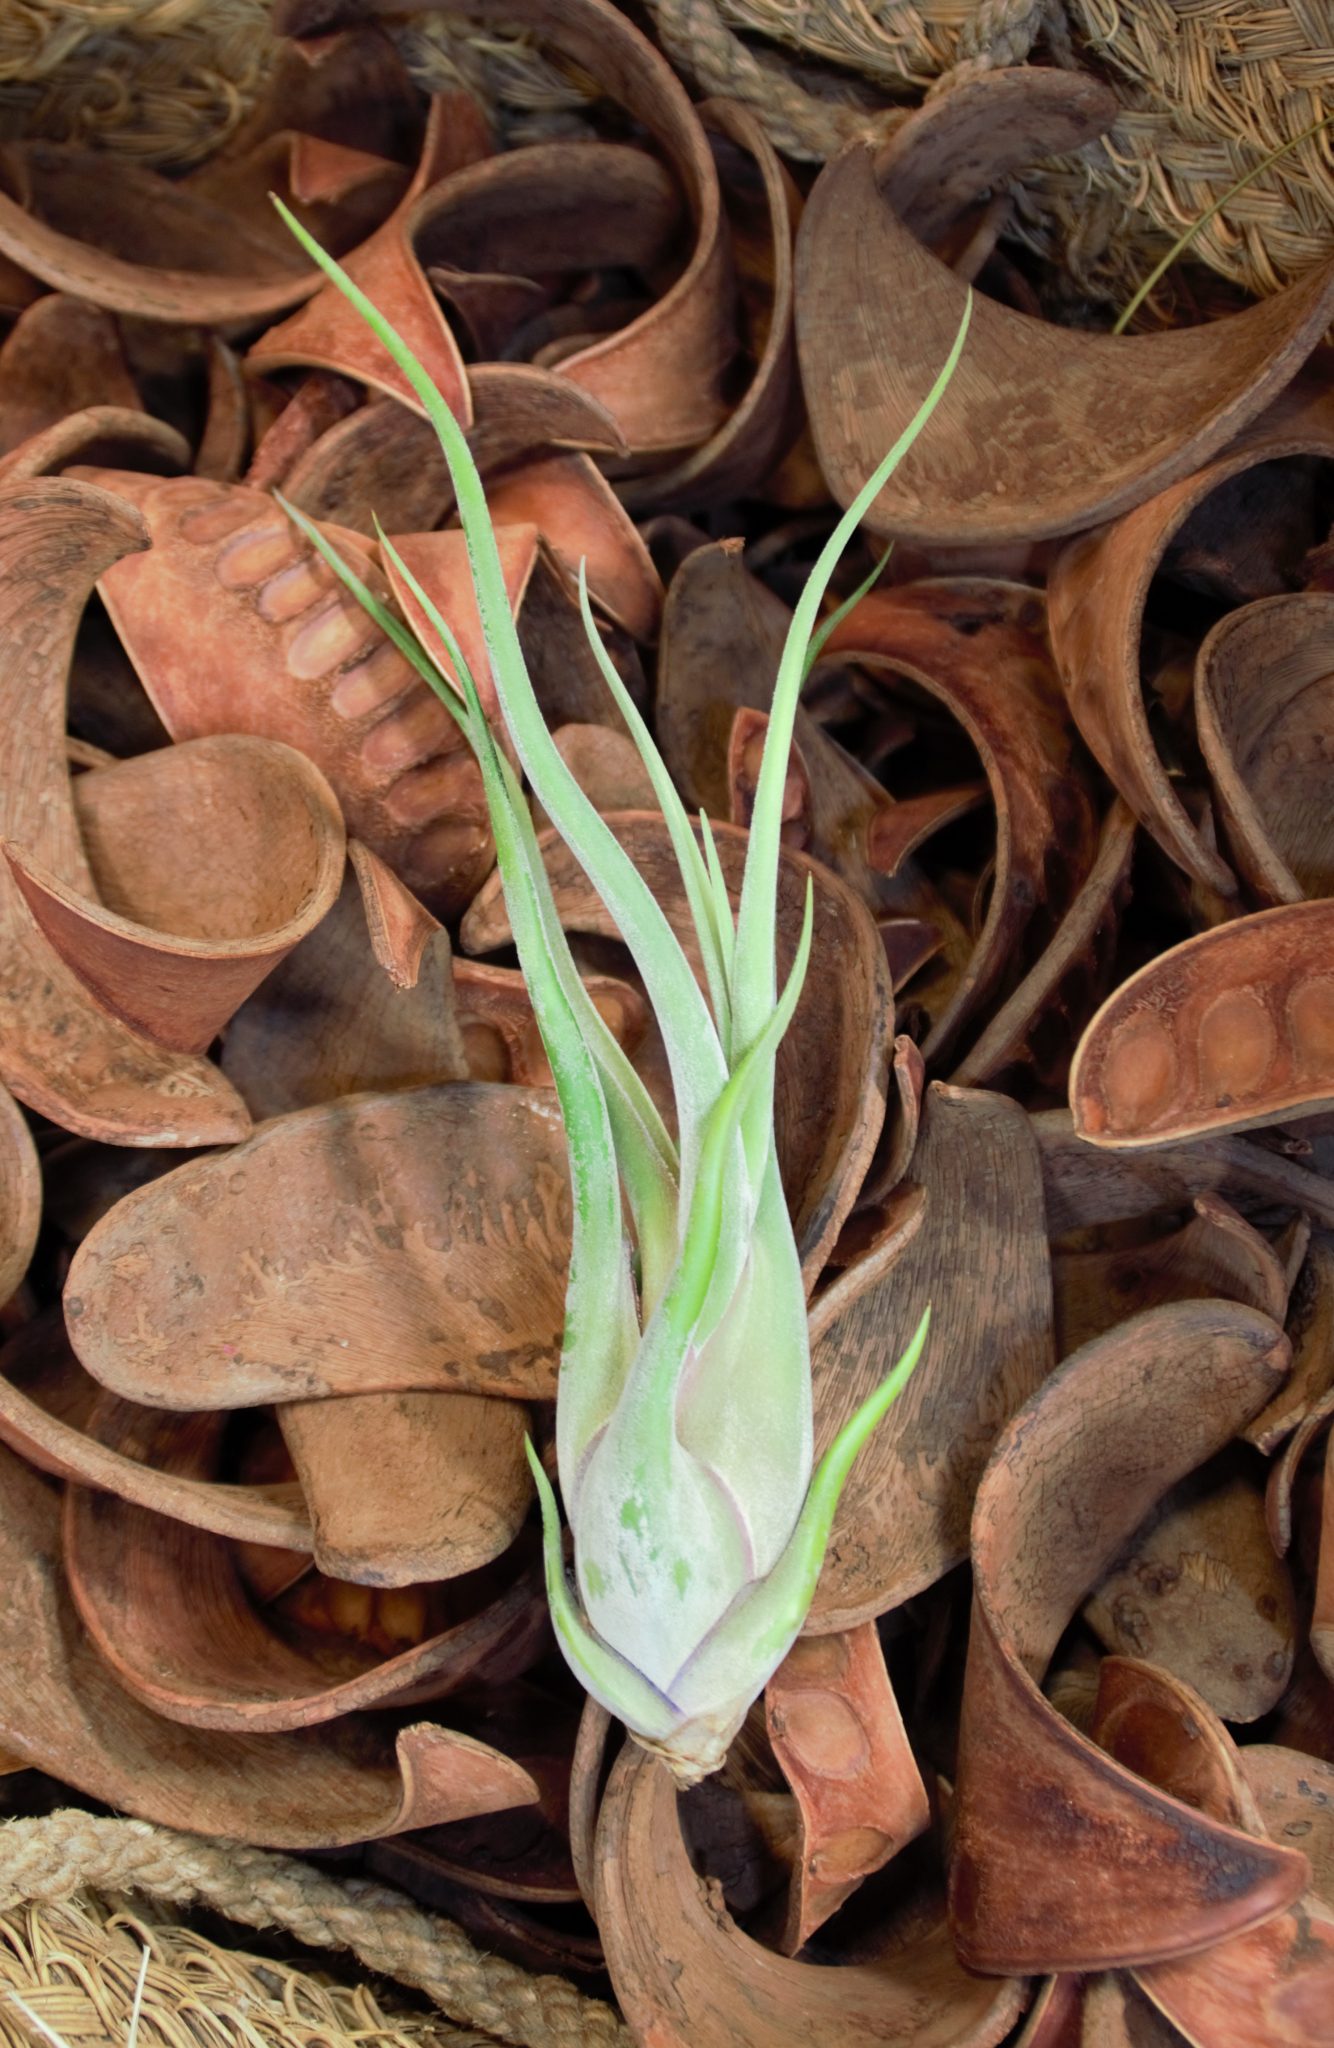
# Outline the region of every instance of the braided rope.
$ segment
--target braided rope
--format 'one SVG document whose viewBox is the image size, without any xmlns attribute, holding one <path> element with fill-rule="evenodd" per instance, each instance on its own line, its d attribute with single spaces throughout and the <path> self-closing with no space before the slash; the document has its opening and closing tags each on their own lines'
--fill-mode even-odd
<svg viewBox="0 0 1334 2048">
<path fill-rule="evenodd" d="M 179 1907 L 205 1906 L 246 1927 L 277 1928 L 310 1947 L 349 1950 L 370 1971 L 422 1991 L 450 2018 L 480 2029 L 514 2048 L 630 2048 L 630 2036 L 615 2012 L 558 1977 L 533 1975 L 500 1957 L 482 1955 L 460 1929 L 370 1879 L 336 1880 L 294 1858 L 235 1843 L 212 1841 L 134 1820 L 105 1819 L 67 1808 L 45 1818 L 12 1820 L 0 1828 L 0 1912 L 22 1905 L 65 1901 L 84 1887 L 99 1894 L 137 1891 Z"/>
</svg>

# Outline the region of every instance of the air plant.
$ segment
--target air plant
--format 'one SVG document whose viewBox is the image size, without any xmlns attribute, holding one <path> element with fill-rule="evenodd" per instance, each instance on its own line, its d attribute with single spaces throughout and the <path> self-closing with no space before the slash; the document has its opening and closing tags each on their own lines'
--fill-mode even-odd
<svg viewBox="0 0 1334 2048">
<path fill-rule="evenodd" d="M 382 531 L 379 545 L 439 643 L 422 645 L 311 523 L 289 505 L 288 513 L 446 705 L 474 750 L 482 772 L 511 927 L 556 1085 L 568 1143 L 573 1219 L 556 1421 L 557 1470 L 573 1541 L 574 1584 L 567 1575 L 559 1508 L 545 1468 L 528 1445 L 543 1518 L 547 1591 L 558 1641 L 579 1681 L 687 1784 L 718 1767 L 747 1710 L 796 1637 L 813 1596 L 841 1489 L 857 1453 L 914 1370 L 927 1340 L 929 1306 L 904 1354 L 814 1467 L 810 1363 L 802 1271 L 779 1176 L 774 1127 L 774 1058 L 798 1000 L 811 949 L 812 892 L 793 966 L 781 993 L 775 984 L 776 888 L 786 765 L 800 686 L 828 629 L 816 626 L 836 561 L 870 504 L 932 415 L 963 351 L 971 298 L 947 360 L 914 418 L 838 523 L 799 600 L 778 672 L 736 917 L 705 817 L 695 832 L 644 722 L 599 639 L 581 569 L 578 594 L 585 627 L 608 688 L 645 762 L 677 856 L 707 982 L 707 997 L 644 879 L 573 777 L 550 737 L 524 663 L 481 481 L 462 430 L 412 352 L 347 275 L 280 206 L 296 238 L 350 300 L 407 378 L 436 430 L 454 483 L 494 685 L 519 768 L 607 906 L 636 961 L 668 1054 L 680 1138 L 674 1143 L 644 1085 L 590 1001 L 559 922 L 519 773 L 495 735 L 453 631 Z"/>
</svg>

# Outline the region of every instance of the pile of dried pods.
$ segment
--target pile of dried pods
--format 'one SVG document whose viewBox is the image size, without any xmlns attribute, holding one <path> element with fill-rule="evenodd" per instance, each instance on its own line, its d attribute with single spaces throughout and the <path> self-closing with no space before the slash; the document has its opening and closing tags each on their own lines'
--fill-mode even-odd
<svg viewBox="0 0 1334 2048">
<path fill-rule="evenodd" d="M 1 1197 L 0 1750 L 128 1813 L 273 1846 L 345 1846 L 532 1966 L 608 1974 L 633 2030 L 662 2048 L 798 2043 L 1293 2048 L 1334 2040 L 1334 1534 L 1334 751 L 1334 380 L 1316 345 L 1334 314 L 1334 270 L 1207 327 L 1121 339 L 1045 325 L 1000 242 L 1007 172 L 1095 136 L 1113 111 L 1103 89 L 1068 71 L 996 72 L 933 99 L 878 157 L 855 145 L 800 190 L 747 112 L 689 100 L 661 58 L 606 0 L 504 0 L 601 89 L 599 138 L 494 152 L 484 113 L 462 93 L 423 107 L 374 21 L 298 0 L 273 94 L 222 158 L 178 181 L 38 142 L 5 149 L 0 174 L 0 697 L 0 1076 Z M 808 1275 L 819 1441 L 826 1443 L 934 1303 L 930 1354 L 854 1469 L 811 1620 L 718 1776 L 688 1796 L 582 1703 L 549 1638 L 523 1434 L 549 1440 L 569 1227 L 563 1134 L 500 896 L 477 768 L 441 707 L 281 514 L 279 487 L 384 589 L 372 511 L 475 656 L 481 641 L 446 469 L 397 373 L 272 217 L 271 187 L 337 252 L 433 369 L 485 473 L 527 660 L 564 756 L 685 929 L 681 886 L 652 793 L 581 634 L 572 576 L 583 556 L 606 645 L 736 882 L 778 646 L 805 563 L 929 385 L 978 279 L 969 350 L 933 428 L 880 497 L 850 589 L 891 536 L 889 570 L 836 627 L 810 680 L 790 769 L 780 924 L 788 960 L 813 877 L 813 968 L 779 1063 L 780 1156 Z M 557 903 L 603 1015 L 658 1093 L 663 1051 L 606 911 L 558 839 L 546 841 Z"/>
</svg>

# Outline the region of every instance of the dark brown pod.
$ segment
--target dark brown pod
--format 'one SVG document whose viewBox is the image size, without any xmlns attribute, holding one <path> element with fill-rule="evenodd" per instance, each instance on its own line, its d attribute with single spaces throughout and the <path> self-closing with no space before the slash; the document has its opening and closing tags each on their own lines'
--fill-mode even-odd
<svg viewBox="0 0 1334 2048">
<path fill-rule="evenodd" d="M 1259 912 L 1202 933 L 1162 954 L 1127 980 L 1094 1016 L 1078 1046 L 1070 1075 L 1070 1099 L 1077 1133 L 1095 1144 L 1110 1147 L 1146 1145 L 1218 1131 L 1243 1131 L 1315 1112 L 1334 1104 L 1334 900 L 1326 899 Z"/>
<path fill-rule="evenodd" d="M 732 246 L 753 373 L 744 395 L 713 434 L 681 461 L 623 486 L 624 500 L 636 514 L 679 507 L 687 509 L 743 497 L 762 484 L 796 438 L 801 421 L 793 323 L 793 246 L 802 199 L 755 112 L 738 102 L 709 99 L 696 109 L 722 166 L 722 198 Z M 741 159 L 739 175 L 729 178 L 729 165 Z"/>
<path fill-rule="evenodd" d="M 1232 1201 L 1252 1199 L 1302 1212 L 1326 1228 L 1334 1227 L 1334 1198 L 1324 1177 L 1245 1137 L 1222 1136 L 1124 1151 L 1109 1151 L 1078 1131 L 1068 1110 L 1057 1109 L 1034 1114 L 1031 1119 L 1042 1159 L 1049 1229 L 1053 1238 L 1070 1231 L 1144 1216 L 1154 1210 L 1186 1206 L 1201 1192 L 1214 1191 Z"/>
<path fill-rule="evenodd" d="M 673 1781 L 665 1769 L 635 1745 L 627 1743 L 614 1767 L 600 1811 L 595 1850 L 596 1914 L 615 1991 L 633 2033 L 658 2048 L 778 2048 L 814 2039 L 864 2048 L 875 2042 L 910 2048 L 993 2048 L 1006 2037 L 1023 2008 L 1024 1986 L 971 1975 L 959 1965 L 944 1922 L 937 1919 L 891 1956 L 834 1969 L 815 1967 L 774 1954 L 743 1935 L 715 1893 L 693 1870 L 681 1835 Z"/>
<path fill-rule="evenodd" d="M 1046 650 L 1042 599 L 1024 586 L 959 578 L 871 593 L 831 634 L 825 652 L 905 676 L 941 701 L 966 732 L 981 758 L 996 809 L 996 857 L 990 897 L 966 970 L 923 1045 L 926 1059 L 943 1056 L 968 1018 L 993 990 L 1039 907 L 1054 921 L 1063 914 L 1095 862 L 1097 826 L 1083 768 L 1075 753 L 1063 698 Z"/>
</svg>

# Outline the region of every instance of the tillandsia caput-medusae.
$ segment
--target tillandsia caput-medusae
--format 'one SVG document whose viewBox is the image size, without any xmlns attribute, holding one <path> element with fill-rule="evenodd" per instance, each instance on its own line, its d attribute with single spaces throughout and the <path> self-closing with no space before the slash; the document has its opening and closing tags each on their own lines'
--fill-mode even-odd
<svg viewBox="0 0 1334 2048">
<path fill-rule="evenodd" d="M 832 620 L 817 625 L 833 569 L 866 509 L 932 415 L 964 348 L 971 298 L 942 371 L 914 418 L 835 528 L 799 600 L 779 668 L 735 917 L 705 817 L 694 831 L 648 730 L 599 638 L 581 571 L 579 595 L 586 631 L 608 688 L 643 758 L 672 840 L 704 967 L 707 997 L 643 877 L 575 780 L 551 739 L 524 664 L 481 480 L 462 430 L 418 361 L 356 285 L 281 206 L 291 231 L 362 315 L 404 374 L 436 429 L 453 480 L 497 699 L 523 774 L 613 916 L 639 970 L 668 1054 L 677 1115 L 677 1142 L 582 986 L 557 914 L 519 775 L 493 732 L 453 632 L 381 531 L 379 545 L 439 642 L 423 645 L 293 507 L 290 516 L 453 713 L 480 763 L 512 932 L 556 1085 L 568 1143 L 573 1219 L 556 1415 L 557 1465 L 573 1546 L 574 1584 L 567 1577 L 557 1498 L 532 1444 L 528 1453 L 542 1509 L 547 1589 L 558 1642 L 581 1683 L 688 1784 L 718 1767 L 747 1710 L 796 1637 L 813 1596 L 840 1492 L 854 1458 L 915 1367 L 927 1339 L 929 1305 L 905 1353 L 814 1467 L 811 1376 L 801 1265 L 779 1177 L 774 1125 L 774 1059 L 799 997 L 812 943 L 811 889 L 796 958 L 781 994 L 776 987 L 776 894 L 783 792 L 797 697 Z"/>
</svg>

